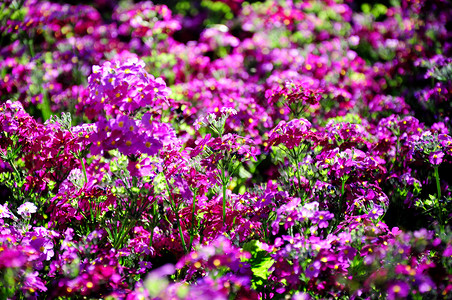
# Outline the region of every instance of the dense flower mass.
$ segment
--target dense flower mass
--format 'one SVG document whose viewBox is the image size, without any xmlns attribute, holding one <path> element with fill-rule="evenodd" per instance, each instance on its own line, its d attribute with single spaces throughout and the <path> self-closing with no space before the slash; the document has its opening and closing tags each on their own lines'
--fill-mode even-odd
<svg viewBox="0 0 452 300">
<path fill-rule="evenodd" d="M 66 4 L 57 1 L 7 0 L 0 4 L 0 299 L 449 299 L 452 292 L 452 183 L 449 178 L 452 166 L 452 54 L 452 3 L 444 0 L 397 0 L 378 3 L 348 0 L 266 1 L 218 0 L 174 1 L 125 1 L 95 0 L 88 5 Z"/>
</svg>

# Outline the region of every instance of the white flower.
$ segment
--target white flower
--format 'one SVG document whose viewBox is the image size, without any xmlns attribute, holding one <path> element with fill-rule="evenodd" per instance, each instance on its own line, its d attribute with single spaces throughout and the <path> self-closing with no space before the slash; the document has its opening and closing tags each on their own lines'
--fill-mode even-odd
<svg viewBox="0 0 452 300">
<path fill-rule="evenodd" d="M 237 112 L 234 108 L 228 107 L 222 107 L 221 110 L 222 113 L 229 115 L 236 115 L 237 113 Z"/>
<path fill-rule="evenodd" d="M 0 218 L 9 218 L 10 216 L 10 212 L 6 205 L 1 205 L 0 203 Z"/>
<path fill-rule="evenodd" d="M 37 211 L 37 207 L 32 203 L 31 202 L 27 202 L 23 204 L 18 208 L 18 214 L 24 216 L 29 216 Z"/>
</svg>

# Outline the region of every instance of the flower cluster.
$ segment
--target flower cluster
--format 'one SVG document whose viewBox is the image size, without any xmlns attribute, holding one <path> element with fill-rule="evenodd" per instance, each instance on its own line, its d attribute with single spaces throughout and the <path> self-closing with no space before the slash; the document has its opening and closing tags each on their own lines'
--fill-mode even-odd
<svg viewBox="0 0 452 300">
<path fill-rule="evenodd" d="M 264 1 L 167 1 L 166 5 L 143 1 L 94 1 L 88 5 L 67 4 L 33 0 L 7 0 L 0 4 L 0 293 L 3 298 L 52 299 L 56 298 L 137 299 L 447 299 L 452 292 L 452 186 L 448 175 L 452 164 L 451 107 L 449 99 L 452 92 L 452 6 L 444 0 L 388 1 L 373 4 L 350 0 Z"/>
</svg>

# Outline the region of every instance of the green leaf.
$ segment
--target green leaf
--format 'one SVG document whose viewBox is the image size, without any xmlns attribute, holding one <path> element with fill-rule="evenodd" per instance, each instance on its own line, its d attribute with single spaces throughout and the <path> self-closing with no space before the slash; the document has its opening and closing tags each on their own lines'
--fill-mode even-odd
<svg viewBox="0 0 452 300">
<path fill-rule="evenodd" d="M 251 258 L 248 262 L 250 263 L 252 272 L 253 273 L 252 280 L 252 288 L 257 289 L 264 284 L 271 273 L 270 269 L 274 263 L 273 259 L 268 252 L 262 249 L 262 243 L 257 240 L 254 240 L 249 242 L 244 245 L 243 249 L 251 254 Z"/>
</svg>

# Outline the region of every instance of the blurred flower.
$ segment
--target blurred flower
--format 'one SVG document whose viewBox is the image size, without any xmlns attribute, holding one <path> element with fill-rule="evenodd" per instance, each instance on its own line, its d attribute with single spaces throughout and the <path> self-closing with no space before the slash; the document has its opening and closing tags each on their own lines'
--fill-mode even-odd
<svg viewBox="0 0 452 300">
<path fill-rule="evenodd" d="M 388 298 L 386 298 L 390 300 L 397 299 L 402 299 L 408 296 L 410 289 L 409 285 L 407 283 L 400 281 L 396 281 L 389 286 L 388 291 Z"/>
</svg>

